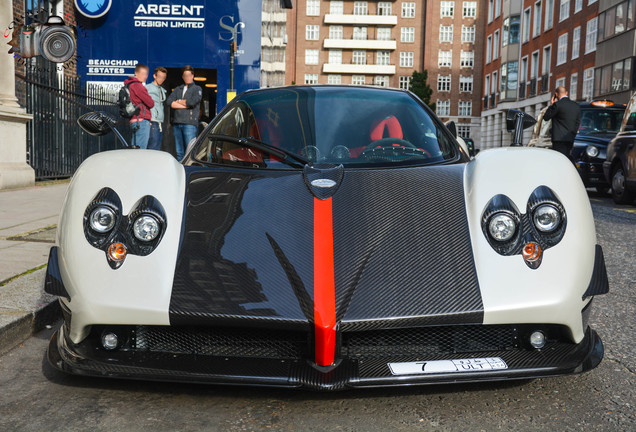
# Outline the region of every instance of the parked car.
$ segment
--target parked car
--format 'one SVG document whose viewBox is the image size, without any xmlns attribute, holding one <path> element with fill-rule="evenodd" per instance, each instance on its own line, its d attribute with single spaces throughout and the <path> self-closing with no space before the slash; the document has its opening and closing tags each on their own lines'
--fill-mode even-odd
<svg viewBox="0 0 636 432">
<path fill-rule="evenodd" d="M 581 124 L 572 149 L 571 156 L 585 186 L 594 188 L 601 193 L 607 193 L 610 186 L 603 174 L 603 163 L 606 157 L 607 144 L 618 133 L 625 110 L 625 105 L 619 105 L 607 100 L 599 100 L 588 103 L 581 103 Z M 548 108 L 544 108 L 541 112 L 534 130 L 529 146 L 551 148 L 551 120 L 543 120 L 543 115 Z"/>
<path fill-rule="evenodd" d="M 611 185 L 612 191 L 612 198 L 618 204 L 625 204 L 632 203 L 636 197 L 636 93 L 634 93 L 628 105 L 624 115 L 619 133 L 608 145 L 606 161 L 603 164 L 604 173 L 607 180 Z"/>
<path fill-rule="evenodd" d="M 579 373 L 597 367 L 603 356 L 603 342 L 588 325 L 593 297 L 609 291 L 603 253 L 597 242 L 590 202 L 572 164 L 554 151 L 514 147 L 483 151 L 471 161 L 447 127 L 411 92 L 359 86 L 295 86 L 247 91 L 230 102 L 198 137 L 180 163 L 165 152 L 131 149 L 104 152 L 89 157 L 74 175 L 59 219 L 57 245 L 51 249 L 45 284 L 46 292 L 59 295 L 65 322 L 51 339 L 47 359 L 56 369 L 78 375 L 338 390 L 346 388 L 515 379 Z M 100 135 L 115 127 L 103 113 L 87 113 L 77 121 L 88 133 Z M 535 120 L 520 111 L 509 110 L 507 123 L 518 138 Z"/>
</svg>

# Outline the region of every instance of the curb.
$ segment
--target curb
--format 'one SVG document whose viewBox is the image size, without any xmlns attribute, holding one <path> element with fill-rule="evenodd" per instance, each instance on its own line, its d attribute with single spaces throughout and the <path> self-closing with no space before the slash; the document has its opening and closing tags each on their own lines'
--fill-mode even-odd
<svg viewBox="0 0 636 432">
<path fill-rule="evenodd" d="M 44 293 L 43 288 L 46 269 L 44 268 L 12 280 L 0 288 L 0 355 L 4 354 L 47 326 L 53 324 L 61 318 L 61 309 L 57 297 Z"/>
</svg>

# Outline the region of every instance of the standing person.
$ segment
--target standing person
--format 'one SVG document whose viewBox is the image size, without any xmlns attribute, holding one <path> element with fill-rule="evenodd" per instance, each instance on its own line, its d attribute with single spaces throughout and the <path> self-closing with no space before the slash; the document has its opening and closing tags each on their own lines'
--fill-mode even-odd
<svg viewBox="0 0 636 432">
<path fill-rule="evenodd" d="M 166 91 L 162 86 L 167 76 L 167 70 L 163 67 L 157 67 L 154 71 L 153 77 L 154 81 L 146 87 L 150 96 L 154 102 L 154 106 L 151 110 L 151 117 L 149 139 L 147 149 L 161 150 L 162 136 L 162 127 L 164 120 L 164 103 L 166 100 Z"/>
<path fill-rule="evenodd" d="M 574 140 L 579 128 L 580 122 L 580 108 L 579 104 L 569 99 L 567 90 L 562 86 L 558 86 L 552 98 L 551 105 L 544 114 L 543 120 L 552 120 L 551 135 L 553 149 L 563 154 L 571 160 L 570 154 Z"/>
<path fill-rule="evenodd" d="M 174 109 L 173 124 L 173 131 L 175 139 L 176 154 L 179 161 L 183 159 L 186 147 L 192 139 L 196 137 L 197 127 L 199 119 L 200 107 L 200 103 L 202 99 L 202 89 L 194 83 L 194 69 L 188 65 L 182 68 L 182 77 L 184 84 L 180 85 L 172 91 L 167 101 L 169 106 Z"/>
<path fill-rule="evenodd" d="M 135 69 L 134 76 L 125 80 L 124 83 L 128 87 L 130 94 L 130 100 L 138 109 L 138 113 L 131 118 L 130 123 L 133 134 L 133 144 L 143 149 L 147 148 L 150 130 L 151 110 L 154 106 L 154 102 L 144 85 L 148 77 L 149 70 L 148 66 L 141 64 L 136 64 Z"/>
</svg>

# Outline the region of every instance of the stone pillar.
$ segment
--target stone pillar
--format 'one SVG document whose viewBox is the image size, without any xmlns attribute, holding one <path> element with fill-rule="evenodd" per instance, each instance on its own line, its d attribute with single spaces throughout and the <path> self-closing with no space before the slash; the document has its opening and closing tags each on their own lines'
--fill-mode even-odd
<svg viewBox="0 0 636 432">
<path fill-rule="evenodd" d="M 7 53 L 9 46 L 1 42 L 0 57 L 0 189 L 21 187 L 33 185 L 35 180 L 34 170 L 26 163 L 26 123 L 33 117 L 18 105 L 15 95 L 15 72 L 13 55 Z M 12 1 L 0 1 L 0 23 L 7 24 L 13 21 L 13 6 Z"/>
</svg>

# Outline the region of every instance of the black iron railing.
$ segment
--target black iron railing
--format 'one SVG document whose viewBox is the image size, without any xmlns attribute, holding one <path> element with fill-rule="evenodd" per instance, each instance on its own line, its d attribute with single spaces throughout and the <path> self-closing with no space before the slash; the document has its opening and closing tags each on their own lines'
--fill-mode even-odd
<svg viewBox="0 0 636 432">
<path fill-rule="evenodd" d="M 550 91 L 549 86 L 549 75 L 547 74 L 541 76 L 541 92 L 544 93 L 548 92 Z"/>
<path fill-rule="evenodd" d="M 530 83 L 529 96 L 535 96 L 537 93 L 537 80 L 538 79 L 534 78 L 530 80 Z"/>
<path fill-rule="evenodd" d="M 519 90 L 518 95 L 519 99 L 524 99 L 526 96 L 526 84 L 525 82 L 521 82 L 520 84 L 519 82 Z"/>
</svg>

